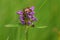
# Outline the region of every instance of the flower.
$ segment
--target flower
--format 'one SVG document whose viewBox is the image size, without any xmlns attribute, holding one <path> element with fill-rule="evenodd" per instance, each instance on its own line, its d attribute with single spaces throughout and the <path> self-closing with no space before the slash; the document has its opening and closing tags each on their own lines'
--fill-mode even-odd
<svg viewBox="0 0 60 40">
<path fill-rule="evenodd" d="M 18 11 L 17 14 L 19 14 L 19 18 L 21 22 L 21 24 L 30 25 L 31 25 L 33 21 L 36 21 L 36 19 L 34 15 L 35 14 L 34 10 L 34 6 L 30 7 L 25 8 L 23 11 Z"/>
<path fill-rule="evenodd" d="M 30 9 L 33 11 L 34 11 L 34 7 L 33 5 Z"/>
<path fill-rule="evenodd" d="M 31 19 L 34 21 L 38 20 L 33 16 Z"/>
<path fill-rule="evenodd" d="M 24 19 L 23 15 L 20 15 L 20 21 L 24 21 Z"/>
<path fill-rule="evenodd" d="M 22 11 L 18 11 L 17 14 L 22 15 L 24 13 Z"/>
</svg>

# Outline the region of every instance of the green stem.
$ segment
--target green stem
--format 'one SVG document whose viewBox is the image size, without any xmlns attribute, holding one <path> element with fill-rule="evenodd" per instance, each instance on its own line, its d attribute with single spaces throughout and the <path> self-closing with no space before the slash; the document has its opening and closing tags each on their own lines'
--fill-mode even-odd
<svg viewBox="0 0 60 40">
<path fill-rule="evenodd" d="M 28 26 L 25 26 L 25 40 L 28 40 L 28 28 L 29 30 Z"/>
</svg>

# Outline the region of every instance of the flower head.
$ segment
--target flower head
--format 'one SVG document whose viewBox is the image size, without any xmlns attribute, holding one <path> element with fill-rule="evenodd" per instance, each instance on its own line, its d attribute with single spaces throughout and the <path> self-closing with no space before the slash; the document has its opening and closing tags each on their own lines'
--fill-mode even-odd
<svg viewBox="0 0 60 40">
<path fill-rule="evenodd" d="M 21 22 L 21 24 L 30 25 L 31 25 L 33 21 L 36 21 L 36 19 L 34 15 L 35 11 L 34 13 L 34 6 L 30 7 L 25 8 L 23 11 L 19 11 L 16 13 L 20 15 L 20 17 L 19 18 Z"/>
</svg>

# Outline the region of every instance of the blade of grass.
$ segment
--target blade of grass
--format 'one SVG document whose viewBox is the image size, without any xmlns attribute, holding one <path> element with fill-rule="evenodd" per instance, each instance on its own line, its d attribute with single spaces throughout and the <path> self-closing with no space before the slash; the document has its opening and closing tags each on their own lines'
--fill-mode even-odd
<svg viewBox="0 0 60 40">
<path fill-rule="evenodd" d="M 48 0 L 45 0 L 43 4 L 41 5 L 39 9 L 41 9 L 47 1 Z"/>
</svg>

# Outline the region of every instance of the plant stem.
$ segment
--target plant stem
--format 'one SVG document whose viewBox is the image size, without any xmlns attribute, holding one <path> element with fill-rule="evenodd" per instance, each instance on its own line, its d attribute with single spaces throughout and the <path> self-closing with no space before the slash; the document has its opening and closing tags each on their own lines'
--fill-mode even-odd
<svg viewBox="0 0 60 40">
<path fill-rule="evenodd" d="M 28 26 L 25 26 L 25 40 L 28 40 L 28 28 L 29 30 Z"/>
</svg>

